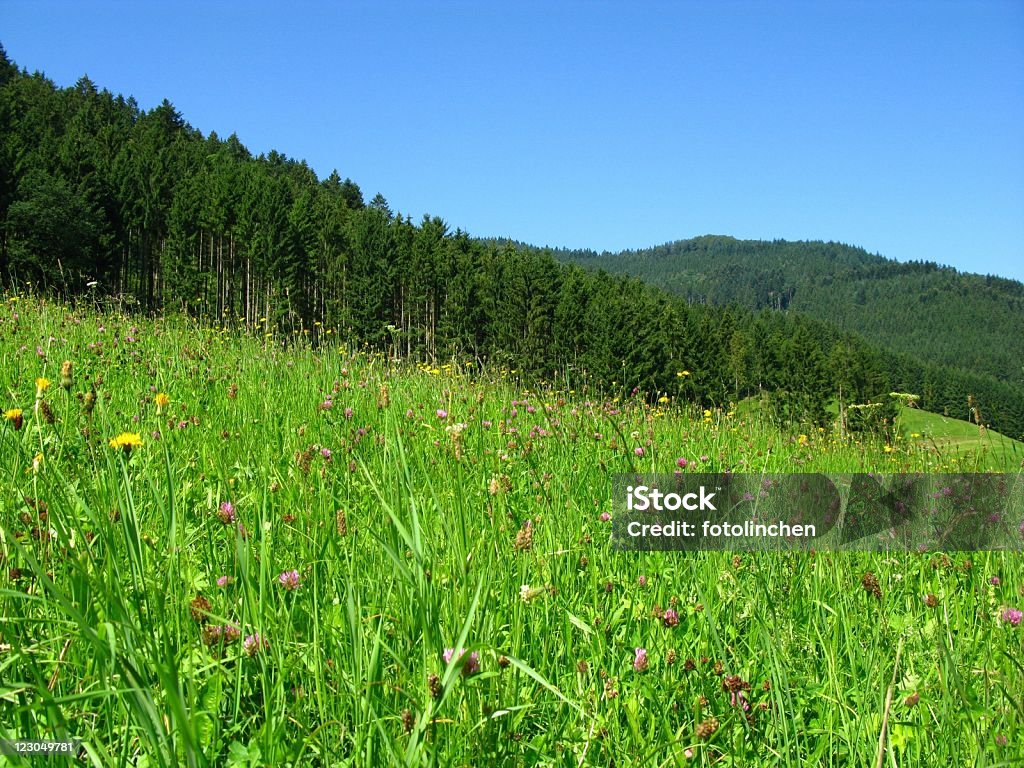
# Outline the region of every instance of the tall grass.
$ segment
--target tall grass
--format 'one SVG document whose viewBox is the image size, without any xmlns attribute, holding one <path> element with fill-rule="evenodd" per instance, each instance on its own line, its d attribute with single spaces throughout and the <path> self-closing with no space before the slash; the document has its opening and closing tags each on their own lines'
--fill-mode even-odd
<svg viewBox="0 0 1024 768">
<path fill-rule="evenodd" d="M 524 387 L 502 371 L 471 377 L 454 367 L 414 367 L 367 355 L 202 330 L 176 317 L 147 321 L 21 299 L 0 308 L 0 410 L 22 409 L 22 428 L 0 421 L 0 738 L 80 738 L 92 765 L 837 765 L 1006 765 L 1024 754 L 1024 628 L 1003 619 L 1004 610 L 1024 606 L 1024 567 L 1015 553 L 817 554 L 620 553 L 609 547 L 610 477 L 617 472 L 698 471 L 818 472 L 975 470 L 935 447 L 846 440 L 823 430 L 787 433 L 754 416 L 669 403 L 653 408 L 627 394 Z M 143 445 L 127 451 L 108 445 L 121 432 L 138 433 Z M 70 387 L 59 385 L 63 361 L 73 363 Z M 40 376 L 52 383 L 36 396 Z"/>
</svg>

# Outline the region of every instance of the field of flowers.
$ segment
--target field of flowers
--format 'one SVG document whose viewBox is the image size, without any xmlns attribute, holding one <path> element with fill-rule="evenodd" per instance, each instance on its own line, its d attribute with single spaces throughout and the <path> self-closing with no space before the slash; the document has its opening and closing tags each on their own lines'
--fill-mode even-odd
<svg viewBox="0 0 1024 768">
<path fill-rule="evenodd" d="M 180 318 L 149 320 L 7 296 L 0 312 L 0 739 L 81 739 L 81 756 L 66 763 L 103 766 L 556 765 L 1019 765 L 1024 754 L 1024 568 L 1019 553 L 623 553 L 609 546 L 611 476 L 621 472 L 822 472 L 987 471 L 983 456 L 959 460 L 923 446 L 857 441 L 822 430 L 783 430 L 733 409 L 705 410 L 667 398 L 653 406 L 629 392 L 592 392 L 572 380 L 528 390 L 506 371 L 470 375 L 456 366 L 414 366 L 334 346 L 315 350 L 270 337 L 199 329 Z"/>
</svg>

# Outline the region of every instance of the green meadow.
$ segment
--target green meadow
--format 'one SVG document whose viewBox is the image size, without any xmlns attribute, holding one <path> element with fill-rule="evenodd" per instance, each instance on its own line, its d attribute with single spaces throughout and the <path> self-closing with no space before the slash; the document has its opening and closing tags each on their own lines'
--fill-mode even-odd
<svg viewBox="0 0 1024 768">
<path fill-rule="evenodd" d="M 932 413 L 915 408 L 900 407 L 899 426 L 901 437 L 923 447 L 932 448 L 936 454 L 956 456 L 968 464 L 973 462 L 984 468 L 997 468 L 1001 471 L 1019 470 L 1024 462 L 1024 444 L 994 431 L 982 428 L 970 422 Z"/>
<path fill-rule="evenodd" d="M 0 739 L 80 739 L 80 757 L 48 757 L 45 763 L 105 766 L 785 766 L 1020 765 L 1024 759 L 1024 564 L 1018 552 L 625 553 L 610 546 L 611 480 L 619 472 L 1003 472 L 1019 483 L 1020 445 L 1007 440 L 980 451 L 941 417 L 904 410 L 899 441 L 845 436 L 827 428 L 779 427 L 750 409 L 704 409 L 672 400 L 651 404 L 630 392 L 588 390 L 584 382 L 523 382 L 511 370 L 468 370 L 458 362 L 414 365 L 336 344 L 314 348 L 277 337 L 204 329 L 181 317 L 142 318 L 5 295 L 0 314 Z M 14 755 L 0 758 L 15 766 L 40 763 Z"/>
</svg>

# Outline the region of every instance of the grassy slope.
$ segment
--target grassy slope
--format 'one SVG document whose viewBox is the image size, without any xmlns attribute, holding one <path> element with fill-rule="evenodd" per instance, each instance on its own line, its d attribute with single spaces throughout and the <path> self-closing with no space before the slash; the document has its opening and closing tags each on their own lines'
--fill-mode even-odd
<svg viewBox="0 0 1024 768">
<path fill-rule="evenodd" d="M 987 765 L 1018 755 L 1024 734 L 1024 705 L 1019 687 L 1024 631 L 999 619 L 1004 608 L 1024 603 L 1024 564 L 1014 552 L 958 555 L 617 553 L 608 544 L 608 479 L 614 472 L 696 469 L 851 472 L 977 467 L 976 463 L 909 442 L 886 454 L 878 443 L 781 433 L 757 418 L 672 404 L 657 409 L 593 392 L 526 391 L 502 374 L 472 380 L 451 370 L 398 367 L 378 358 L 292 348 L 190 328 L 176 319 L 143 322 L 21 301 L 0 308 L 0 396 L 3 409 L 22 408 L 23 429 L 0 421 L 0 526 L 4 578 L 0 588 L 0 737 L 86 739 L 94 765 L 376 765 L 665 764 L 716 765 L 862 765 L 874 762 L 888 685 L 895 679 L 886 748 L 900 765 Z M 447 647 L 463 647 L 480 655 L 477 675 L 442 659 Z M 751 682 L 748 714 L 722 688 L 726 674 Z M 106 444 L 123 429 L 139 433 L 144 444 L 127 457 Z M 241 638 L 216 643 L 209 626 L 236 627 Z M 40 375 L 54 382 L 41 396 L 54 416 L 51 425 L 35 394 Z M 63 359 L 74 365 L 69 392 L 58 386 Z M 288 592 L 278 575 L 295 569 L 302 586 Z M 238 519 L 226 526 L 218 512 L 231 501 Z M 670 605 L 680 616 L 675 627 L 657 617 Z M 878 578 L 878 598 L 861 585 L 869 572 Z M 636 670 L 636 648 L 647 649 L 648 669 Z M 170 403 L 157 413 L 155 393 L 167 392 Z M 99 393 L 91 414 L 86 410 L 91 387 Z"/>
<path fill-rule="evenodd" d="M 1024 444 L 991 430 L 983 430 L 968 422 L 916 409 L 903 407 L 900 413 L 900 430 L 904 439 L 923 446 L 929 446 L 941 454 L 962 456 L 968 465 L 973 461 L 979 462 L 979 466 L 998 468 L 1005 471 L 1019 470 L 1024 462 Z"/>
</svg>

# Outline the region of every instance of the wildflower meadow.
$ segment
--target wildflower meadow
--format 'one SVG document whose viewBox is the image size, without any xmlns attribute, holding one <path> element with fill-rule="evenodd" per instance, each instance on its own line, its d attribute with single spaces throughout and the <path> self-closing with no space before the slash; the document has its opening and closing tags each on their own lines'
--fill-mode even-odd
<svg viewBox="0 0 1024 768">
<path fill-rule="evenodd" d="M 178 316 L 146 318 L 7 295 L 0 311 L 0 740 L 75 740 L 78 754 L 45 758 L 48 764 L 111 766 L 781 766 L 1014 765 L 1024 761 L 1024 567 L 1018 552 L 623 553 L 612 548 L 611 477 L 626 472 L 1001 472 L 1020 483 L 1019 455 L 956 451 L 931 441 L 847 435 L 834 428 L 780 427 L 745 402 L 707 410 L 659 393 L 591 389 L 567 373 L 556 382 L 525 382 L 509 370 L 471 368 L 460 362 L 417 365 L 346 347 L 342 340 L 316 348 L 265 334 L 202 328 Z M 25 766 L 41 759 L 8 753 L 0 761 Z"/>
</svg>

